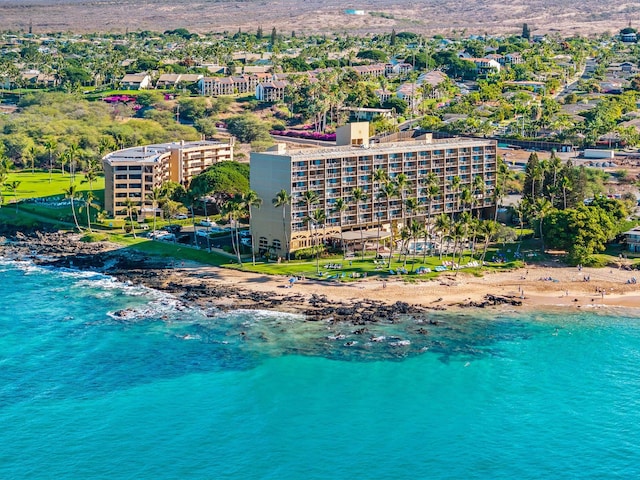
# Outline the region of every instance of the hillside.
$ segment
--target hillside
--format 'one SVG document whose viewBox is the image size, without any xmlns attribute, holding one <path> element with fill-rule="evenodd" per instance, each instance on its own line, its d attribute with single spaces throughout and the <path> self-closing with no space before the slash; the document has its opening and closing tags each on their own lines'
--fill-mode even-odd
<svg viewBox="0 0 640 480">
<path fill-rule="evenodd" d="M 558 33 L 564 36 L 575 34 L 586 35 L 597 32 L 616 32 L 629 23 L 640 23 L 640 3 L 630 1 L 614 4 L 593 0 L 577 2 L 566 0 L 513 0 L 509 2 L 494 0 L 429 0 L 421 2 L 413 0 L 364 0 L 347 3 L 335 0 L 282 0 L 272 1 L 250 0 L 172 0 L 0 0 L 0 29 L 27 31 L 31 22 L 34 33 L 63 31 L 86 32 L 104 31 L 115 32 L 142 30 L 162 31 L 173 28 L 184 27 L 197 32 L 243 31 L 253 31 L 261 24 L 266 31 L 275 26 L 279 32 L 290 34 L 293 30 L 306 34 L 319 32 L 338 33 L 347 31 L 357 34 L 408 30 L 430 35 L 460 33 L 519 33 L 524 22 L 528 23 L 535 33 Z M 346 15 L 345 8 L 362 10 L 364 15 Z"/>
</svg>

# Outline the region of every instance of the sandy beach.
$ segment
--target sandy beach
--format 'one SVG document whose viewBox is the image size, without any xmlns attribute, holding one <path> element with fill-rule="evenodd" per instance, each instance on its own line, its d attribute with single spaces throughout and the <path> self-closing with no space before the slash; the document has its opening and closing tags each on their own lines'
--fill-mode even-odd
<svg viewBox="0 0 640 480">
<path fill-rule="evenodd" d="M 533 265 L 510 271 L 487 271 L 481 276 L 474 276 L 464 271 L 443 273 L 435 279 L 422 281 L 418 276 L 408 276 L 409 282 L 399 278 L 383 280 L 372 277 L 350 282 L 342 282 L 301 278 L 291 285 L 289 277 L 268 275 L 185 262 L 178 263 L 169 258 L 153 257 L 104 242 L 88 244 L 79 241 L 79 237 L 73 234 L 36 232 L 28 235 L 19 234 L 0 244 L 0 254 L 8 258 L 29 258 L 39 264 L 99 271 L 127 281 L 170 292 L 186 302 L 229 309 L 248 308 L 270 309 L 304 314 L 311 320 L 333 318 L 361 323 L 378 319 L 397 312 L 408 314 L 462 308 L 530 309 L 537 310 L 564 308 L 569 309 L 612 307 L 640 308 L 640 285 L 633 283 L 640 272 L 618 268 L 580 268 L 557 265 Z"/>
<path fill-rule="evenodd" d="M 189 265 L 174 269 L 173 275 L 196 281 L 217 283 L 238 288 L 278 295 L 296 294 L 305 296 L 322 295 L 339 302 L 347 302 L 365 299 L 391 304 L 400 301 L 429 308 L 439 306 L 450 308 L 459 307 L 482 302 L 487 294 L 511 297 L 522 301 L 522 308 L 561 307 L 577 308 L 599 306 L 640 307 L 640 289 L 638 284 L 626 283 L 640 276 L 638 271 L 606 268 L 582 268 L 580 272 L 576 267 L 550 267 L 533 265 L 509 272 L 487 272 L 481 277 L 472 276 L 461 271 L 456 277 L 454 273 L 441 274 L 436 280 L 409 283 L 401 279 L 383 281 L 376 279 L 368 279 L 347 283 L 330 282 L 306 279 L 297 281 L 290 289 L 287 276 L 267 276 L 235 270 L 195 265 Z"/>
</svg>

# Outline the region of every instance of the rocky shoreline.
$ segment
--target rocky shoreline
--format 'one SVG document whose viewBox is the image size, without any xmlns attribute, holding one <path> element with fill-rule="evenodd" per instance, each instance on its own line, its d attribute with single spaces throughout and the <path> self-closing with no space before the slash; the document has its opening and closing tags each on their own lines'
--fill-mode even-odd
<svg viewBox="0 0 640 480">
<path fill-rule="evenodd" d="M 186 271 L 175 267 L 175 261 L 138 252 L 105 242 L 89 243 L 80 241 L 79 235 L 75 234 L 37 230 L 27 232 L 11 230 L 4 226 L 0 251 L 4 257 L 15 259 L 27 259 L 38 265 L 94 271 L 112 276 L 123 282 L 129 282 L 170 293 L 186 304 L 193 304 L 225 310 L 238 309 L 262 309 L 301 314 L 309 321 L 345 322 L 357 326 L 361 326 L 382 320 L 389 321 L 405 316 L 424 316 L 430 311 L 446 309 L 440 305 L 429 307 L 402 302 L 388 303 L 364 298 L 350 302 L 338 301 L 321 294 L 304 295 L 290 290 L 285 294 L 276 294 L 252 290 L 243 286 L 227 285 L 209 278 L 205 280 L 197 276 L 197 270 Z M 521 305 L 519 300 L 506 296 L 487 295 L 484 301 L 461 304 L 456 306 L 486 307 L 502 304 Z"/>
</svg>

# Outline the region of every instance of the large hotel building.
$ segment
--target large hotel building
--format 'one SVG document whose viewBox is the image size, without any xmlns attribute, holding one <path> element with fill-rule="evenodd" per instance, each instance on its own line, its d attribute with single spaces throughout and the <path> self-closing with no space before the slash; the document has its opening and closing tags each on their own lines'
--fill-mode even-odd
<svg viewBox="0 0 640 480">
<path fill-rule="evenodd" d="M 193 176 L 197 175 L 211 165 L 220 161 L 233 160 L 233 142 L 225 143 L 210 141 L 182 142 L 149 145 L 124 149 L 109 153 L 103 159 L 105 178 L 105 210 L 115 218 L 121 218 L 127 215 L 126 202 L 128 198 L 134 201 L 140 217 L 157 215 L 148 196 L 155 187 L 159 187 L 170 180 L 186 186 Z"/>
<path fill-rule="evenodd" d="M 391 180 L 402 172 L 407 177 L 405 199 L 414 198 L 422 208 L 415 216 L 424 218 L 429 202 L 425 188 L 427 175 L 432 171 L 437 177 L 440 194 L 431 200 L 433 216 L 442 213 L 455 214 L 468 207 L 461 204 L 456 197 L 466 188 L 475 193 L 475 207 L 488 211 L 494 208 L 493 194 L 496 178 L 496 142 L 491 140 L 460 138 L 434 140 L 428 135 L 412 140 L 389 143 L 369 143 L 369 123 L 363 122 L 346 125 L 338 129 L 336 147 L 317 148 L 287 152 L 281 144 L 271 151 L 251 154 L 251 187 L 265 203 L 252 216 L 252 235 L 259 251 L 270 251 L 280 256 L 285 256 L 289 240 L 289 252 L 314 245 L 314 235 L 324 238 L 339 238 L 341 229 L 355 239 L 361 238 L 354 232 L 363 229 L 377 229 L 379 222 L 388 233 L 393 225 L 401 222 L 403 211 L 401 197 L 384 198 L 379 195 L 380 186 L 374 179 L 374 172 L 381 168 Z M 323 209 L 326 216 L 325 224 L 318 229 L 310 228 L 307 221 L 309 206 L 304 203 L 303 194 L 311 190 L 318 196 L 312 210 Z M 284 227 L 281 208 L 274 208 L 271 201 L 282 188 L 291 196 L 291 205 L 286 207 Z M 357 206 L 351 194 L 356 186 L 364 192 L 366 199 Z M 348 204 L 346 212 L 335 211 L 335 203 L 340 197 Z M 473 185 L 476 176 L 481 176 L 485 188 L 480 194 Z M 459 188 L 453 189 L 449 186 L 456 175 L 460 179 Z"/>
</svg>

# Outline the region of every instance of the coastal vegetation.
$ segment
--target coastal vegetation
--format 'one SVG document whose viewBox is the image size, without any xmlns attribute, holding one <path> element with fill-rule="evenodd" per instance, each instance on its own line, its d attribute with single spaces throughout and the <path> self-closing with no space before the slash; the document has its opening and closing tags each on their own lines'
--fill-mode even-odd
<svg viewBox="0 0 640 480">
<path fill-rule="evenodd" d="M 275 132 L 288 137 L 328 138 L 360 108 L 377 108 L 382 113 L 371 120 L 371 134 L 385 135 L 412 127 L 442 135 L 495 136 L 499 142 L 540 141 L 549 149 L 605 146 L 630 148 L 640 143 L 640 135 L 634 125 L 640 82 L 635 61 L 639 46 L 611 35 L 533 38 L 527 24 L 519 35 L 431 37 L 403 31 L 365 36 L 286 35 L 244 31 L 214 35 L 195 34 L 181 28 L 160 34 L 144 31 L 123 35 L 25 36 L 0 59 L 0 77 L 4 82 L 2 104 L 10 107 L 9 113 L 0 117 L 0 204 L 10 204 L 44 220 L 74 224 L 76 229 L 125 228 L 135 235 L 139 227 L 133 207 L 124 221 L 107 219 L 101 211 L 102 195 L 101 157 L 111 150 L 145 144 L 233 135 L 239 142 L 235 159 L 243 160 L 249 148 L 260 151 L 272 144 Z M 508 209 L 507 225 L 530 227 L 538 239 L 540 254 L 549 249 L 566 252 L 569 263 L 590 263 L 627 228 L 635 224 L 633 187 L 618 199 L 611 198 L 611 176 L 598 169 L 559 160 L 555 153 L 541 160 L 533 152 L 523 173 L 502 162 L 495 199 L 498 204 L 507 193 L 522 195 L 522 201 Z M 409 246 L 438 238 L 441 249 L 428 252 L 442 261 L 446 250 L 455 265 L 468 256 L 484 262 L 491 251 L 489 245 L 518 236 L 495 219 L 479 219 L 474 204 L 483 193 L 479 186 L 458 192 L 459 179 L 452 178 L 447 187 L 461 196 L 463 214 L 452 217 L 431 215 L 429 202 L 419 205 L 405 200 L 402 175 L 392 181 L 381 178 L 375 195 L 399 199 L 403 217 L 392 230 L 392 239 L 377 243 L 397 246 L 397 252 L 386 259 L 388 270 L 396 261 L 413 269 L 417 254 Z M 213 166 L 186 186 L 166 185 L 152 201 L 164 211 L 166 220 L 153 219 L 153 231 L 171 222 L 195 225 L 199 215 L 239 226 L 252 212 L 244 204 L 249 194 L 248 165 L 232 162 Z M 262 103 L 248 93 L 203 97 L 196 83 L 146 90 L 128 90 L 120 81 L 124 74 L 147 72 L 156 80 L 163 73 L 223 76 L 242 73 L 261 66 L 288 80 L 282 99 Z M 321 259 L 347 255 L 344 246 L 333 251 L 321 244 L 296 255 L 313 259 L 318 271 Z M 310 229 L 322 225 L 323 214 L 309 198 L 307 220 Z M 274 198 L 262 199 L 262 208 L 285 208 L 288 200 L 273 192 Z M 637 179 L 624 168 L 614 175 L 618 184 L 633 185 Z M 391 73 L 362 73 L 378 62 L 388 62 Z M 243 248 L 236 233 L 230 251 L 240 265 Z M 491 58 L 501 67 L 481 68 L 472 59 Z M 442 194 L 426 178 L 427 199 Z M 191 219 L 175 221 L 172 217 L 189 212 Z M 49 203 L 58 197 L 62 206 L 56 210 Z M 424 75 L 436 73 L 437 80 L 426 81 Z M 29 76 L 26 71 L 39 71 L 44 77 Z M 427 252 L 422 251 L 422 263 L 427 264 Z M 368 262 L 364 248 L 358 255 Z M 426 221 L 414 221 L 420 212 Z"/>
</svg>

